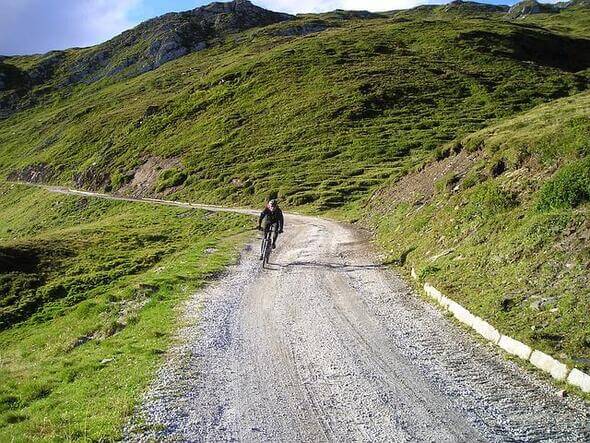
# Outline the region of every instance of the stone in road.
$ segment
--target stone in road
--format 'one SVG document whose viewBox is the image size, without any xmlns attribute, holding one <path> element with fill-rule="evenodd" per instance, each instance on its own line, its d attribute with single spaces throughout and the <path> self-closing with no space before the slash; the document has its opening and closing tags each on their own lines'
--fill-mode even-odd
<svg viewBox="0 0 590 443">
<path fill-rule="evenodd" d="M 271 269 L 262 270 L 256 256 L 257 244 L 252 244 L 225 277 L 193 296 L 186 306 L 187 325 L 179 332 L 178 343 L 172 350 L 126 430 L 126 440 L 209 441 L 434 441 L 438 442 L 515 441 L 590 441 L 590 408 L 578 399 L 557 397 L 555 388 L 504 359 L 496 350 L 476 340 L 411 291 L 398 276 L 378 265 L 362 235 L 352 228 L 323 220 L 289 215 L 285 233 L 271 259 Z"/>
</svg>

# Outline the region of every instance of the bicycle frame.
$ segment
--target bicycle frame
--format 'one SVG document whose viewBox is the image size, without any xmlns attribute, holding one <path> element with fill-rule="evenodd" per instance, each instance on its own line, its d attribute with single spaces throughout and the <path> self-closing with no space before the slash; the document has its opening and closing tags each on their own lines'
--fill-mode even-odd
<svg viewBox="0 0 590 443">
<path fill-rule="evenodd" d="M 270 255 L 272 251 L 272 240 L 274 233 L 277 229 L 277 223 L 273 223 L 269 228 L 265 229 L 264 234 L 261 246 L 261 254 L 263 257 L 262 263 L 262 267 L 265 268 L 268 263 Z"/>
</svg>

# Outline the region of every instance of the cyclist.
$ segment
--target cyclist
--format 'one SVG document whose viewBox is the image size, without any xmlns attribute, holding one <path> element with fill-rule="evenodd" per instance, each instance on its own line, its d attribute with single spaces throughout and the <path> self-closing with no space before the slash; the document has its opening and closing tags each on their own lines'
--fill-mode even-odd
<svg viewBox="0 0 590 443">
<path fill-rule="evenodd" d="M 258 224 L 258 230 L 264 230 L 265 235 L 274 223 L 278 224 L 274 232 L 272 242 L 272 246 L 274 250 L 276 247 L 276 241 L 279 233 L 283 233 L 284 219 L 282 211 L 279 207 L 276 199 L 271 199 L 265 208 L 261 213 L 259 217 Z M 263 257 L 261 254 L 260 258 L 262 261 Z M 262 226 L 264 223 L 264 229 Z"/>
</svg>

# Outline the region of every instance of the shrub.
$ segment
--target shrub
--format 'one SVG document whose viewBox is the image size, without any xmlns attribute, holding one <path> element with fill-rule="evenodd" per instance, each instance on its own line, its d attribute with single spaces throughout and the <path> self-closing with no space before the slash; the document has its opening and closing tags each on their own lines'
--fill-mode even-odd
<svg viewBox="0 0 590 443">
<path fill-rule="evenodd" d="M 590 200 L 590 157 L 583 159 L 561 167 L 550 180 L 545 183 L 538 192 L 537 208 L 542 211 L 553 209 L 566 208 L 573 208 L 586 201 Z"/>
<path fill-rule="evenodd" d="M 469 205 L 467 207 L 467 214 L 471 216 L 475 216 L 484 218 L 492 216 L 495 214 L 503 212 L 515 206 L 516 200 L 513 194 L 502 189 L 496 181 L 487 181 L 475 187 L 470 199 Z"/>
<path fill-rule="evenodd" d="M 187 172 L 176 169 L 168 169 L 161 173 L 158 179 L 158 183 L 156 187 L 156 191 L 160 192 L 168 188 L 181 185 L 184 183 L 187 178 Z"/>
</svg>

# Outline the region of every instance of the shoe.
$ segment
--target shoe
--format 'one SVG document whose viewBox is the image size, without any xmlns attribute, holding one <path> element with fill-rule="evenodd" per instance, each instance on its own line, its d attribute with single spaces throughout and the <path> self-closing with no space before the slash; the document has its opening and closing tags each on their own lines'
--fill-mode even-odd
<svg viewBox="0 0 590 443">
<path fill-rule="evenodd" d="M 272 246 L 273 249 L 276 249 L 276 244 L 273 243 Z"/>
<path fill-rule="evenodd" d="M 259 260 L 263 260 L 263 256 L 262 253 L 259 257 Z"/>
</svg>

